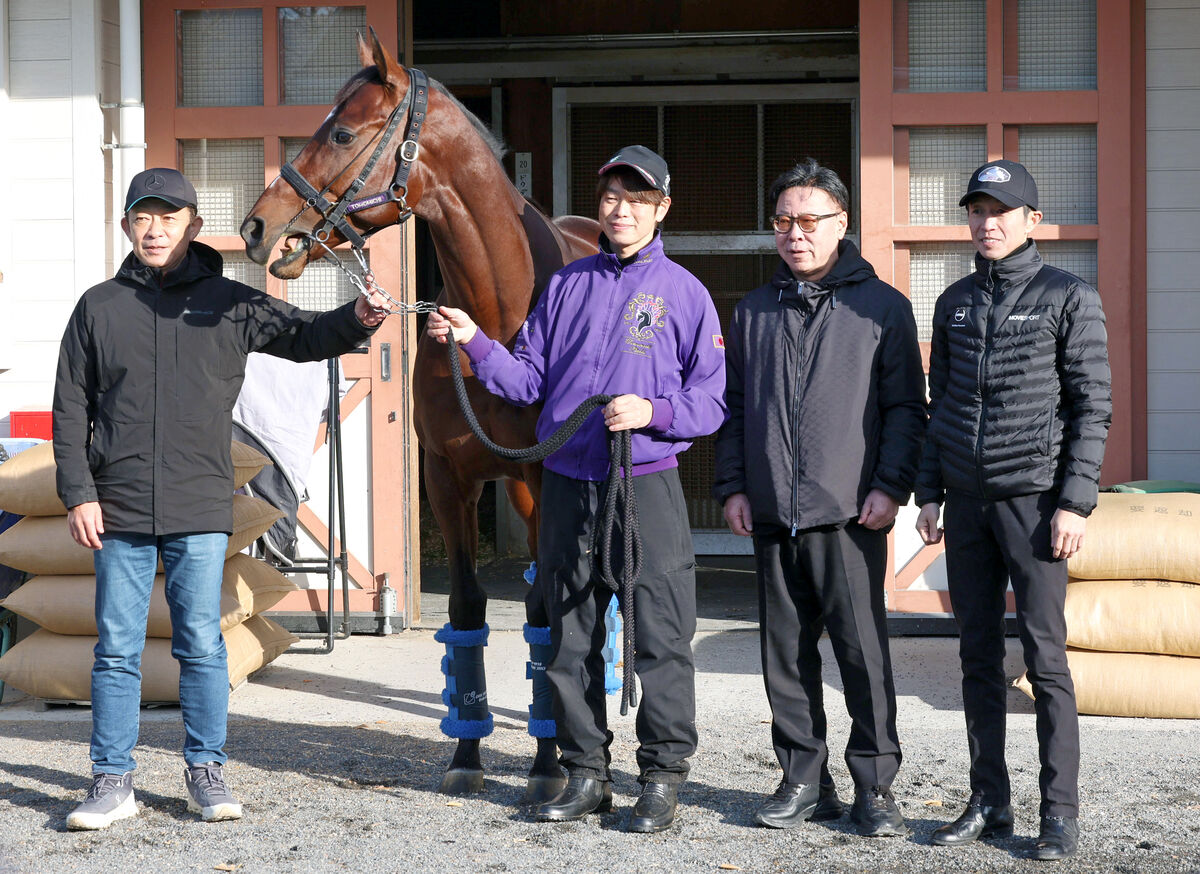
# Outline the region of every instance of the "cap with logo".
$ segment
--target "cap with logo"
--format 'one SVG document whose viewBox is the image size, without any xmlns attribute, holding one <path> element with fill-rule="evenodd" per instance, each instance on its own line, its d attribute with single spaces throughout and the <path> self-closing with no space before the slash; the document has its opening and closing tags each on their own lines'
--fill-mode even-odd
<svg viewBox="0 0 1200 874">
<path fill-rule="evenodd" d="M 1014 161 L 1002 159 L 987 163 L 979 168 L 971 175 L 966 194 L 960 200 L 960 206 L 965 206 L 971 198 L 978 194 L 986 194 L 998 200 L 1011 208 L 1026 206 L 1037 210 L 1038 202 L 1038 195 L 1036 183 L 1031 175 L 1023 165 Z"/>
<path fill-rule="evenodd" d="M 160 199 L 178 208 L 190 207 L 197 208 L 197 196 L 193 185 L 177 170 L 170 168 L 150 168 L 136 174 L 130 184 L 123 209 L 126 213 L 142 200 L 149 198 Z"/>
<path fill-rule="evenodd" d="M 660 191 L 666 196 L 670 196 L 670 177 L 666 161 L 655 152 L 642 145 L 633 145 L 622 148 L 607 161 L 598 171 L 598 175 L 602 175 L 615 167 L 628 167 L 634 170 L 640 175 L 654 188 Z"/>
</svg>

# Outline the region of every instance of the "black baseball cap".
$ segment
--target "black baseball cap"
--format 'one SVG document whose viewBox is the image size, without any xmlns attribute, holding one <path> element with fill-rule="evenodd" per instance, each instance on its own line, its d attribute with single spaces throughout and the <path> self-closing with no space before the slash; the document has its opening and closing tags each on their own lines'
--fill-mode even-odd
<svg viewBox="0 0 1200 874">
<path fill-rule="evenodd" d="M 598 171 L 598 175 L 602 175 L 615 167 L 628 167 L 634 170 L 640 175 L 654 188 L 661 191 L 666 196 L 670 196 L 670 176 L 666 161 L 655 152 L 642 145 L 631 145 L 621 149 L 608 160 Z"/>
<path fill-rule="evenodd" d="M 190 207 L 197 208 L 197 196 L 193 185 L 177 170 L 170 168 L 150 168 L 136 174 L 130 184 L 125 202 L 124 212 L 127 212 L 143 199 L 152 198 L 160 199 L 178 208 Z"/>
<path fill-rule="evenodd" d="M 966 193 L 960 200 L 959 205 L 964 207 L 975 194 L 985 194 L 993 197 L 1011 208 L 1026 206 L 1037 210 L 1038 193 L 1036 184 L 1032 176 L 1022 164 L 1009 160 L 1002 159 L 987 163 L 972 173 Z"/>
</svg>

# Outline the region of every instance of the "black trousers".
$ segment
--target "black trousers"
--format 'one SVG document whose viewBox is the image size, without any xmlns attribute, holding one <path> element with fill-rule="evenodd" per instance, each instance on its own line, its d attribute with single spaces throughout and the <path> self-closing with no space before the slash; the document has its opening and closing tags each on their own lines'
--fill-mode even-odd
<svg viewBox="0 0 1200 874">
<path fill-rule="evenodd" d="M 686 778 L 697 741 L 695 721 L 695 670 L 691 644 L 696 628 L 695 563 L 689 522 L 677 468 L 634 478 L 644 559 L 643 569 L 634 589 L 636 668 L 641 688 L 635 726 L 639 743 L 637 758 L 641 782 L 680 783 Z M 572 774 L 608 780 L 612 733 L 608 730 L 602 649 L 605 642 L 604 612 L 613 595 L 592 568 L 592 541 L 607 484 L 570 479 L 546 470 L 542 480 L 538 591 L 530 596 L 543 598 L 549 616 L 554 657 L 546 672 L 554 692 L 554 712 L 562 765 Z M 620 536 L 613 571 L 620 567 Z"/>
<path fill-rule="evenodd" d="M 846 707 L 852 722 L 845 758 L 856 787 L 890 787 L 902 759 L 896 728 L 896 704 L 885 619 L 884 584 L 887 550 L 885 532 L 869 530 L 852 521 L 844 526 L 807 530 L 792 537 L 786 529 L 754 536 L 759 595 L 760 638 L 764 681 L 772 713 L 772 740 L 787 783 L 816 783 L 827 765 L 826 725 L 818 644 L 823 630 L 828 630 L 843 682 Z"/>
<path fill-rule="evenodd" d="M 1076 817 L 1078 812 L 1079 733 L 1074 689 L 1067 662 L 1064 610 L 1068 563 L 1051 557 L 1050 523 L 1058 496 L 1050 492 L 998 500 L 983 500 L 956 493 L 947 494 L 944 522 L 949 593 L 960 632 L 963 704 L 968 736 L 972 792 L 982 793 L 984 805 L 997 805 L 1010 803 L 1009 779 L 1005 761 L 1006 682 L 1003 665 L 1005 653 L 1004 633 L 1005 594 L 1010 578 L 1015 596 L 1017 624 L 1028 676 L 1034 691 L 1040 765 L 1041 815 Z"/>
</svg>

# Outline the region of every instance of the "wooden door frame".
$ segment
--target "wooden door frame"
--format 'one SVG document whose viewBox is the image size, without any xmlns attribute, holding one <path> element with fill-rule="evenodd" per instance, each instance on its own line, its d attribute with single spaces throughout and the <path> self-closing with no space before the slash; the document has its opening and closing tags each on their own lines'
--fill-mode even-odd
<svg viewBox="0 0 1200 874">
<path fill-rule="evenodd" d="M 168 3 L 145 3 L 143 9 L 143 61 L 147 152 L 146 166 L 180 167 L 179 140 L 210 138 L 261 138 L 264 146 L 263 188 L 279 175 L 283 137 L 308 136 L 319 127 L 330 108 L 326 105 L 283 105 L 279 103 L 279 42 L 276 9 L 301 5 L 293 0 L 174 0 Z M 342 405 L 342 420 L 361 408 L 369 418 L 370 521 L 369 556 L 350 555 L 350 576 L 356 586 L 349 592 L 352 613 L 378 613 L 384 584 L 398 591 L 399 624 L 404 627 L 419 621 L 419 528 L 415 484 L 419 475 L 415 435 L 412 431 L 408 393 L 415 340 L 415 320 L 393 315 L 373 335 L 368 355 L 344 355 L 340 361 L 346 378 L 357 381 Z M 177 10 L 254 9 L 263 10 L 263 105 L 238 107 L 181 107 L 177 105 Z M 382 285 L 402 300 L 411 296 L 412 226 L 389 229 L 373 237 L 370 247 L 372 269 Z M 386 46 L 397 46 L 401 60 L 412 57 L 412 0 L 335 1 L 306 5 L 366 7 L 366 21 Z M 323 587 L 289 594 L 274 609 L 280 612 L 325 611 L 328 594 Z M 328 527 L 309 506 L 301 505 L 299 523 L 318 544 L 327 543 Z M 238 236 L 201 236 L 202 241 L 221 251 L 241 251 L 244 244 Z M 267 273 L 266 292 L 284 298 L 284 283 Z M 389 352 L 391 379 L 383 379 L 384 349 Z"/>
<path fill-rule="evenodd" d="M 1144 478 L 1147 470 L 1146 318 L 1145 33 L 1145 0 L 1097 0 L 1097 87 L 1095 91 L 1006 91 L 1003 87 L 1006 62 L 1003 35 L 1015 29 L 1015 3 L 1010 0 L 985 0 L 988 37 L 986 93 L 910 93 L 894 91 L 894 68 L 903 65 L 907 29 L 897 17 L 895 0 L 860 0 L 861 189 L 874 195 L 861 198 L 862 252 L 881 277 L 908 293 L 907 243 L 969 239 L 965 226 L 951 227 L 907 225 L 908 177 L 908 126 L 986 125 L 988 159 L 1018 158 L 1017 126 L 1041 124 L 1087 124 L 1097 126 L 1097 222 L 1093 225 L 1040 225 L 1033 237 L 1039 240 L 1096 240 L 1099 282 L 1108 325 L 1114 412 L 1101 479 L 1104 484 Z M 938 591 L 909 591 L 911 585 L 938 555 L 940 546 L 918 552 L 888 583 L 889 609 L 910 612 L 949 612 L 948 595 Z"/>
</svg>

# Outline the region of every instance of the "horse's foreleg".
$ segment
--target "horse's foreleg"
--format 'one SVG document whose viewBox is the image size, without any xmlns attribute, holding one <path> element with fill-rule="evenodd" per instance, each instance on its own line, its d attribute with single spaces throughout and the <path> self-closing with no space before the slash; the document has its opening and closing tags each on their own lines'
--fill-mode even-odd
<svg viewBox="0 0 1200 874">
<path fill-rule="evenodd" d="M 550 642 L 549 620 L 540 588 L 542 581 L 537 579 L 526 598 L 526 623 L 524 634 L 530 649 L 527 673 L 532 682 L 532 700 L 528 730 L 537 743 L 537 750 L 528 777 L 524 801 L 528 803 L 541 803 L 555 797 L 565 785 L 565 776 L 558 762 L 552 694 L 545 670 L 553 654 Z M 525 470 L 526 482 L 506 480 L 505 484 L 511 503 L 526 523 L 530 553 L 536 558 L 539 514 L 540 480 L 541 466 L 531 466 Z"/>
<path fill-rule="evenodd" d="M 437 632 L 436 639 L 446 644 L 448 654 L 442 662 L 447 684 L 442 696 L 450 712 L 441 725 L 444 733 L 458 740 L 457 748 L 440 786 L 442 793 L 460 795 L 482 791 L 484 787 L 483 772 L 479 752 L 479 739 L 491 733 L 492 717 L 488 711 L 483 656 L 488 630 L 486 624 L 486 597 L 475 575 L 478 535 L 477 505 L 483 482 L 464 485 L 445 457 L 425 452 L 425 479 L 426 489 L 446 545 L 450 584 L 449 623 Z"/>
</svg>

